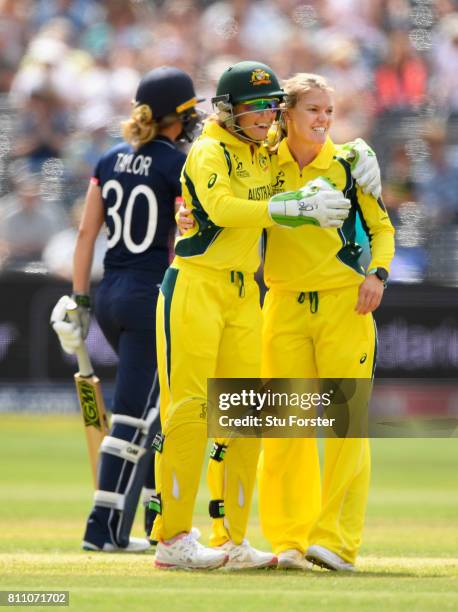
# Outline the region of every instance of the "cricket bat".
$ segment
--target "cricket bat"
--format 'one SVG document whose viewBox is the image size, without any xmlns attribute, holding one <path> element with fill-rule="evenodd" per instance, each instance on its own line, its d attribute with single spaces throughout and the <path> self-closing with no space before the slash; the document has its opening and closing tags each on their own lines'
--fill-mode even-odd
<svg viewBox="0 0 458 612">
<path fill-rule="evenodd" d="M 84 340 L 82 340 L 80 345 L 75 352 L 78 364 L 78 371 L 74 376 L 78 399 L 83 418 L 88 448 L 89 457 L 92 471 L 95 489 L 97 487 L 97 473 L 98 451 L 103 438 L 108 432 L 108 424 L 105 406 L 102 393 L 100 380 L 94 373 L 93 369 Z M 77 306 L 75 302 L 75 308 L 67 308 L 67 314 L 70 320 L 78 323 Z"/>
</svg>

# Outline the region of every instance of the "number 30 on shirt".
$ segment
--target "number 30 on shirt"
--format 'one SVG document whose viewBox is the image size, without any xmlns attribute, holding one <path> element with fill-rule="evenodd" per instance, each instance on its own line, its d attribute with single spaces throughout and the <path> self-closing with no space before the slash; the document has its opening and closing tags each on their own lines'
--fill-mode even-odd
<svg viewBox="0 0 458 612">
<path fill-rule="evenodd" d="M 110 191 L 115 191 L 115 203 L 107 208 L 107 215 L 113 219 L 113 231 L 108 240 L 108 248 L 112 248 L 122 239 L 127 249 L 131 252 L 135 254 L 141 253 L 147 250 L 153 242 L 156 232 L 157 227 L 158 207 L 156 196 L 151 188 L 144 184 L 140 184 L 133 188 L 127 201 L 124 213 L 124 220 L 119 213 L 124 196 L 124 191 L 122 186 L 118 181 L 113 179 L 106 182 L 103 187 L 102 192 L 102 197 L 106 200 Z M 146 226 L 146 232 L 143 240 L 139 243 L 135 243 L 132 238 L 131 229 L 134 210 L 139 196 L 145 196 L 148 206 L 148 220 Z"/>
</svg>

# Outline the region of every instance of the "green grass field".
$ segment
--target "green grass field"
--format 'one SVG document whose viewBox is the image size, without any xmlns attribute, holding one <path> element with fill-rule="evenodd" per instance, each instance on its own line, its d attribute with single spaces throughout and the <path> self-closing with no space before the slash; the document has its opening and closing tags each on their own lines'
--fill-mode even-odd
<svg viewBox="0 0 458 612">
<path fill-rule="evenodd" d="M 407 610 L 458 609 L 458 445 L 456 439 L 373 440 L 373 477 L 363 546 L 356 575 L 342 575 L 319 570 L 306 573 L 276 570 L 227 574 L 223 572 L 158 572 L 153 567 L 153 555 L 89 554 L 79 550 L 85 519 L 91 504 L 91 480 L 80 416 L 34 416 L 0 415 L 0 590 L 70 590 L 70 608 L 76 610 L 130 610 L 202 611 L 257 611 L 274 609 L 301 610 Z M 204 543 L 208 535 L 206 508 L 207 493 L 203 487 L 198 500 L 195 525 L 202 529 Z M 253 545 L 267 546 L 259 530 L 254 507 L 249 535 Z M 135 535 L 142 535 L 140 519 L 135 528 Z"/>
</svg>

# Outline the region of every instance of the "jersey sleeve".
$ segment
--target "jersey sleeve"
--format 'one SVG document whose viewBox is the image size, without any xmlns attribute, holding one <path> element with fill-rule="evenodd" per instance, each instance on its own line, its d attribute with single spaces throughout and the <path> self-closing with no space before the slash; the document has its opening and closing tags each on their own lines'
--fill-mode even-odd
<svg viewBox="0 0 458 612">
<path fill-rule="evenodd" d="M 223 148 L 216 142 L 207 142 L 200 143 L 191 151 L 182 173 L 183 194 L 187 204 L 194 208 L 203 208 L 212 222 L 219 227 L 259 228 L 268 227 L 274 224 L 270 217 L 266 200 L 249 200 L 234 196 L 230 181 L 231 169 L 226 160 Z"/>
<path fill-rule="evenodd" d="M 90 179 L 90 183 L 96 185 L 100 186 L 101 182 L 101 165 L 102 159 L 99 159 L 93 171 Z"/>
<path fill-rule="evenodd" d="M 384 267 L 389 272 L 395 249 L 395 243 L 394 238 L 395 230 L 389 218 L 388 213 L 381 197 L 377 201 L 371 194 L 364 194 L 358 185 L 356 195 L 362 224 L 369 238 L 371 251 L 371 260 L 368 268 Z"/>
<path fill-rule="evenodd" d="M 179 153 L 174 160 L 172 165 L 171 165 L 169 178 L 170 186 L 174 198 L 181 196 L 182 192 L 181 183 L 180 178 L 182 170 L 186 160 L 186 155 L 180 152 Z"/>
</svg>

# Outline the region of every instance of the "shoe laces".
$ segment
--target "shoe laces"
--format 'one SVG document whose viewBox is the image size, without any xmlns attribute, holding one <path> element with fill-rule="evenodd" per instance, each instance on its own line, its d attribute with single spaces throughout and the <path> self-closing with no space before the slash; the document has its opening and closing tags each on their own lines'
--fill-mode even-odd
<svg viewBox="0 0 458 612">
<path fill-rule="evenodd" d="M 228 540 L 225 544 L 221 545 L 229 550 L 233 550 L 237 549 L 238 550 L 249 549 L 250 547 L 249 541 L 248 541 L 245 537 L 240 544 L 235 544 L 232 540 Z"/>
</svg>

